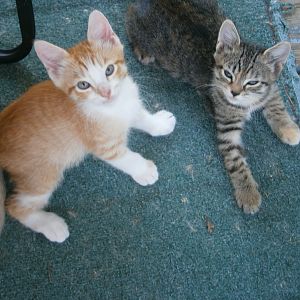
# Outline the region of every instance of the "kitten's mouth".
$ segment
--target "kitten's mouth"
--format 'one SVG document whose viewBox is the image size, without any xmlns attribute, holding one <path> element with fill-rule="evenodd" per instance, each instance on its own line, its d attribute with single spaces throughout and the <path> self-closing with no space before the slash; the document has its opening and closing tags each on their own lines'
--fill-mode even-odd
<svg viewBox="0 0 300 300">
<path fill-rule="evenodd" d="M 111 97 L 107 98 L 104 98 L 103 102 L 106 103 L 111 103 L 113 100 L 113 98 Z"/>
<path fill-rule="evenodd" d="M 230 91 L 226 90 L 224 91 L 225 95 L 225 96 L 229 103 L 230 102 L 232 104 L 236 104 L 238 101 L 237 97 L 234 97 Z"/>
<path fill-rule="evenodd" d="M 115 97 L 106 98 L 104 97 L 99 97 L 95 98 L 91 101 L 94 105 L 99 106 L 107 106 L 112 104 L 113 102 L 114 104 Z"/>
<path fill-rule="evenodd" d="M 234 97 L 231 95 L 227 95 L 226 97 L 228 102 L 232 105 L 237 106 L 235 107 L 240 107 L 244 105 L 241 105 L 241 101 L 240 101 L 239 97 Z"/>
<path fill-rule="evenodd" d="M 117 97 L 113 96 L 109 98 L 103 98 L 102 101 L 102 105 L 109 106 L 114 104 L 116 99 L 116 98 Z"/>
<path fill-rule="evenodd" d="M 104 103 L 108 104 L 114 102 L 115 98 L 115 97 L 116 96 L 112 95 L 108 97 L 104 97 L 103 100 L 104 98 Z"/>
</svg>

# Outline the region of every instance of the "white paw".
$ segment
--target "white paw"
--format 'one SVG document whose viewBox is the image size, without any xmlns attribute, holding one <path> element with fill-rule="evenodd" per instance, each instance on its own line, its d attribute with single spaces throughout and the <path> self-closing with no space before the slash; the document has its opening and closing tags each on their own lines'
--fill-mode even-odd
<svg viewBox="0 0 300 300">
<path fill-rule="evenodd" d="M 280 128 L 279 129 L 279 136 L 284 143 L 291 145 L 298 145 L 300 141 L 300 132 L 299 127 L 295 124 L 290 125 L 292 126 L 288 126 Z"/>
<path fill-rule="evenodd" d="M 170 112 L 163 110 L 161 110 L 153 115 L 154 124 L 152 129 L 150 133 L 152 136 L 156 136 L 167 135 L 173 132 L 176 122 L 176 119 L 174 115 Z"/>
<path fill-rule="evenodd" d="M 145 166 L 143 167 L 141 167 L 140 172 L 136 172 L 138 173 L 132 176 L 132 178 L 138 183 L 143 186 L 151 185 L 155 183 L 158 179 L 158 173 L 156 165 L 151 161 L 149 160 L 145 160 Z"/>
<path fill-rule="evenodd" d="M 39 233 L 42 233 L 49 241 L 61 243 L 66 240 L 69 236 L 69 232 L 68 227 L 63 218 L 60 217 L 53 213 L 46 212 L 42 211 L 38 211 L 30 215 L 23 223 L 26 226 Z"/>
</svg>

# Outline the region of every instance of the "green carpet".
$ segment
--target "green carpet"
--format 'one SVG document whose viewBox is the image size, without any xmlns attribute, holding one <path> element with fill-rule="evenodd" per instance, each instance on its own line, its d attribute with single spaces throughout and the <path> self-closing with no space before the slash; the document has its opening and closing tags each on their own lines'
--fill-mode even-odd
<svg viewBox="0 0 300 300">
<path fill-rule="evenodd" d="M 130 1 L 61 0 L 57 1 L 33 0 L 36 22 L 37 38 L 49 41 L 63 47 L 69 47 L 86 37 L 88 14 L 94 9 L 99 9 L 106 15 L 125 44 L 129 70 L 138 83 L 147 106 L 151 110 L 168 109 L 176 115 L 178 123 L 174 133 L 168 137 L 152 138 L 140 132 L 133 132 L 130 138 L 131 148 L 156 162 L 160 173 L 160 180 L 154 185 L 146 188 L 139 186 L 124 174 L 90 157 L 79 166 L 68 171 L 62 184 L 54 194 L 49 209 L 65 218 L 70 228 L 70 238 L 63 244 L 50 243 L 42 236 L 26 229 L 8 217 L 0 240 L 0 299 L 198 299 L 293 300 L 300 299 L 300 207 L 299 203 L 300 185 L 300 147 L 290 147 L 281 143 L 270 130 L 259 112 L 247 126 L 244 138 L 250 164 L 263 196 L 263 202 L 260 212 L 254 216 L 244 215 L 235 203 L 229 181 L 217 150 L 214 122 L 205 102 L 190 87 L 171 78 L 163 71 L 138 64 L 129 47 L 124 28 L 124 14 Z M 220 0 L 221 4 L 229 17 L 233 19 L 243 38 L 271 46 L 278 37 L 279 28 L 266 2 L 259 0 Z M 44 68 L 33 52 L 20 63 L 0 66 L 0 78 L 1 86 L 0 109 L 2 109 L 31 85 L 47 78 Z M 0 8 L 0 48 L 15 46 L 20 40 L 15 9 L 13 0 L 2 0 Z M 286 69 L 281 81 L 283 94 L 288 93 L 287 101 L 288 107 L 295 116 L 299 117 L 299 108 L 296 98 L 290 68 Z M 206 227 L 206 217 L 214 224 L 214 231 L 210 234 Z"/>
</svg>

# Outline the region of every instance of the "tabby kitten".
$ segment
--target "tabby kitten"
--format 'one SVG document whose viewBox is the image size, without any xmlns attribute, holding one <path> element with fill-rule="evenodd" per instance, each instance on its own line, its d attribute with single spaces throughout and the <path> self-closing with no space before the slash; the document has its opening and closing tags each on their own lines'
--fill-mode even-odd
<svg viewBox="0 0 300 300">
<path fill-rule="evenodd" d="M 123 46 L 105 17 L 98 11 L 93 11 L 89 17 L 87 40 L 66 51 L 44 41 L 36 41 L 34 46 L 38 56 L 46 68 L 52 81 L 45 81 L 30 88 L 27 92 L 0 113 L 0 166 L 9 173 L 15 184 L 14 193 L 6 200 L 6 208 L 10 215 L 34 231 L 44 234 L 50 241 L 63 242 L 69 235 L 68 227 L 63 219 L 52 213 L 42 210 L 61 179 L 65 170 L 80 161 L 89 153 L 130 175 L 138 183 L 144 186 L 152 184 L 158 179 L 158 172 L 154 163 L 127 148 L 127 139 L 130 127 L 142 130 L 153 136 L 167 135 L 173 131 L 175 124 L 175 118 L 170 112 L 162 111 L 152 114 L 145 110 L 139 97 L 138 88 L 129 75 L 124 61 Z M 0 172 L 0 208 L 1 223 L 3 223 L 3 205 L 5 196 L 2 172 Z"/>
<path fill-rule="evenodd" d="M 190 1 L 166 0 L 141 0 L 130 6 L 127 13 L 126 27 L 128 35 L 138 59 L 144 64 L 155 63 L 170 72 L 170 74 L 192 84 L 200 93 L 204 93 L 212 100 L 215 116 L 219 149 L 224 158 L 225 166 L 231 179 L 238 205 L 247 213 L 254 213 L 258 211 L 261 204 L 261 197 L 256 183 L 246 162 L 241 136 L 245 122 L 250 119 L 251 113 L 261 108 L 268 123 L 275 134 L 285 143 L 292 145 L 298 144 L 300 139 L 299 127 L 292 121 L 285 108 L 276 84 L 276 80 L 279 76 L 290 51 L 290 45 L 287 41 L 279 43 L 269 49 L 265 49 L 257 45 L 242 42 L 234 25 L 230 20 L 226 20 L 218 6 L 217 2 L 213 0 Z"/>
</svg>

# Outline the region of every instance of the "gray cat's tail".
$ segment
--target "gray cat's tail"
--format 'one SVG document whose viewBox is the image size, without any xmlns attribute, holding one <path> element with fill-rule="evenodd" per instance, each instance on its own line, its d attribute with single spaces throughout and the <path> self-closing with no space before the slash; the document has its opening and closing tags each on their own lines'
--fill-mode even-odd
<svg viewBox="0 0 300 300">
<path fill-rule="evenodd" d="M 5 211 L 4 204 L 6 196 L 6 193 L 4 179 L 2 170 L 0 168 L 0 234 L 4 225 L 5 215 Z"/>
</svg>

